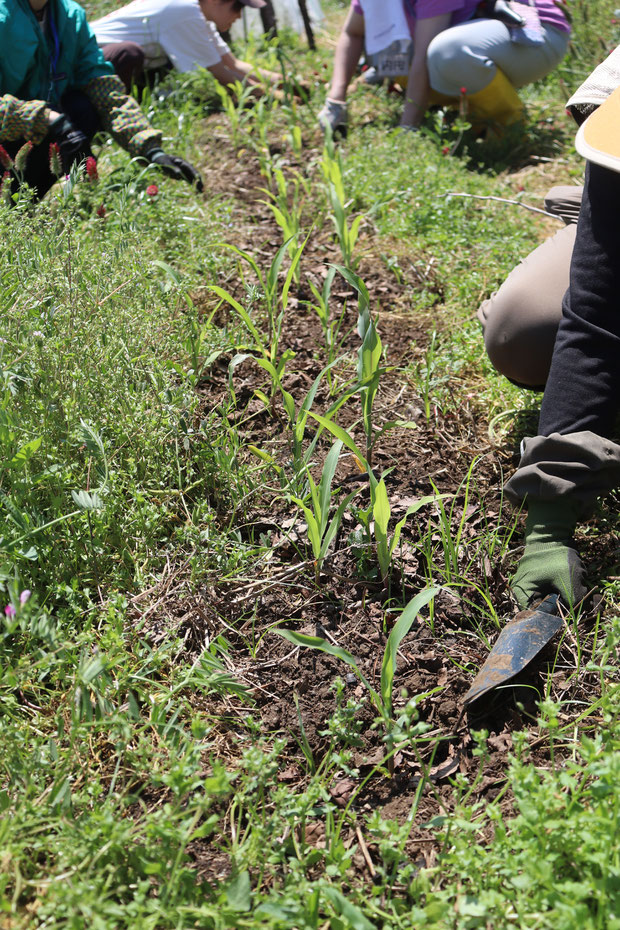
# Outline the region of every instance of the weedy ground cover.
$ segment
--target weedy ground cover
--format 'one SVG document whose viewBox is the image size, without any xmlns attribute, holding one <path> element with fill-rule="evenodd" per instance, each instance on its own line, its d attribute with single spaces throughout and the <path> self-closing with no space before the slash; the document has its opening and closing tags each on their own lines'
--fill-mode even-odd
<svg viewBox="0 0 620 930">
<path fill-rule="evenodd" d="M 555 223 L 490 196 L 540 206 L 546 188 L 582 175 L 562 101 L 619 36 L 611 2 L 571 4 L 575 31 L 571 54 L 556 74 L 526 92 L 528 132 L 487 147 L 445 113 L 432 114 L 418 136 L 395 132 L 400 100 L 383 88 L 354 90 L 350 139 L 327 153 L 315 123 L 342 7 L 328 6 L 329 28 L 315 54 L 287 34 L 277 44 L 256 41 L 243 54 L 274 69 L 292 59 L 315 88 L 305 109 L 289 95 L 241 111 L 224 108 L 208 73 L 171 77 L 142 98 L 149 116 L 205 174 L 203 198 L 102 142 L 97 181 L 75 178 L 34 209 L 26 197 L 2 207 L 0 386 L 0 926 L 11 928 L 343 928 L 614 927 L 619 925 L 617 644 L 616 511 L 608 506 L 584 528 L 580 542 L 594 571 L 610 576 L 602 615 L 570 618 L 560 642 L 519 690 L 483 720 L 461 720 L 460 704 L 498 626 L 512 610 L 506 591 L 519 537 L 519 516 L 506 509 L 500 489 L 523 435 L 535 428 L 538 398 L 497 378 L 486 361 L 474 313 L 479 302 Z"/>
</svg>

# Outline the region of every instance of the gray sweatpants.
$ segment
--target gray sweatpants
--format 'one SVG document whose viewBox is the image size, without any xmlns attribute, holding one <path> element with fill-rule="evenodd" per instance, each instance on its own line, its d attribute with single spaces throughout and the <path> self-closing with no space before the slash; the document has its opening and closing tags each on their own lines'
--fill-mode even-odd
<svg viewBox="0 0 620 930">
<path fill-rule="evenodd" d="M 545 42 L 533 47 L 512 42 L 509 28 L 496 19 L 477 19 L 447 29 L 437 35 L 430 43 L 427 55 L 427 61 L 431 87 L 439 93 L 459 98 L 461 88 L 465 87 L 468 94 L 476 93 L 488 85 L 495 75 L 497 66 L 503 71 L 514 87 L 519 88 L 542 78 L 556 67 L 566 54 L 570 35 L 554 27 L 542 24 Z"/>
<path fill-rule="evenodd" d="M 533 251 L 516 266 L 496 293 L 483 303 L 476 313 L 482 324 L 486 351 L 494 367 L 512 381 L 525 387 L 542 389 L 548 376 L 557 330 L 562 314 L 562 300 L 569 283 L 569 272 L 582 188 L 565 186 L 552 189 L 545 199 L 546 210 L 562 217 L 567 225 Z"/>
</svg>

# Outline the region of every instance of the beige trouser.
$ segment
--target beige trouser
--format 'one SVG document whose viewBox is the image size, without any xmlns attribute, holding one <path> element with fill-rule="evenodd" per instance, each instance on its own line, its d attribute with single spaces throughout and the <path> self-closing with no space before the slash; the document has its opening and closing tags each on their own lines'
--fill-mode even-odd
<svg viewBox="0 0 620 930">
<path fill-rule="evenodd" d="M 492 363 L 497 370 L 515 383 L 532 388 L 542 388 L 547 380 L 556 334 L 562 311 L 562 299 L 568 287 L 570 263 L 575 237 L 582 187 L 554 187 L 545 198 L 545 209 L 562 217 L 567 225 L 529 254 L 509 275 L 498 291 L 482 304 L 477 313 L 482 325 L 486 350 Z"/>
</svg>

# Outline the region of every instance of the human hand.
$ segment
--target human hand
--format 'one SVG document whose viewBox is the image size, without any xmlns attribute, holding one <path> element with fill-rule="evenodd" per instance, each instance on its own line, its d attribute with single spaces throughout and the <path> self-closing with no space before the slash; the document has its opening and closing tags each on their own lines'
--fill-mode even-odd
<svg viewBox="0 0 620 930">
<path fill-rule="evenodd" d="M 186 180 L 189 184 L 195 184 L 197 192 L 203 192 L 203 182 L 200 173 L 191 164 L 180 157 L 175 155 L 170 155 L 158 148 L 149 151 L 145 157 L 153 164 L 158 166 L 169 176 L 176 180 Z"/>
<path fill-rule="evenodd" d="M 51 141 L 57 144 L 59 152 L 63 173 L 68 174 L 73 164 L 81 162 L 92 155 L 88 138 L 81 130 L 77 128 L 67 116 L 60 114 L 50 123 L 48 136 Z"/>
<path fill-rule="evenodd" d="M 567 606 L 571 606 L 582 600 L 587 592 L 584 582 L 585 569 L 577 552 L 572 545 L 572 535 L 576 521 L 575 512 L 569 503 L 558 501 L 547 502 L 535 501 L 530 504 L 526 526 L 525 550 L 511 584 L 512 589 L 518 604 L 522 609 L 531 605 L 533 601 L 553 592 L 558 593 Z"/>
</svg>

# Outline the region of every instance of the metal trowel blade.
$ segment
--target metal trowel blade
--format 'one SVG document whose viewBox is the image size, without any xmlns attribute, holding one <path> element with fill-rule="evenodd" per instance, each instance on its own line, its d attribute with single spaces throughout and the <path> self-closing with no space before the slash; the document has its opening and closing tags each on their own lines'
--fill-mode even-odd
<svg viewBox="0 0 620 930">
<path fill-rule="evenodd" d="M 529 608 L 518 613 L 514 619 L 508 622 L 501 632 L 490 653 L 464 698 L 465 707 L 499 686 L 506 684 L 528 665 L 561 628 L 563 621 L 558 612 L 558 596 L 554 594 L 545 598 L 535 609 Z"/>
</svg>

